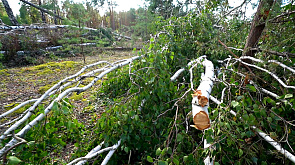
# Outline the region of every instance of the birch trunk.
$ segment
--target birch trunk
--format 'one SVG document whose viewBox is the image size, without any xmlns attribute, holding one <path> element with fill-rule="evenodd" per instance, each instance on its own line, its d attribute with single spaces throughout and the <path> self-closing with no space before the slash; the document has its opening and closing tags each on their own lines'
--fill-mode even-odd
<svg viewBox="0 0 295 165">
<path fill-rule="evenodd" d="M 210 121 L 208 113 L 209 99 L 210 94 L 212 89 L 213 83 L 212 79 L 214 78 L 214 69 L 213 65 L 211 61 L 205 59 L 202 63 L 205 68 L 205 74 L 202 78 L 201 82 L 199 86 L 192 96 L 193 96 L 192 103 L 192 110 L 194 125 L 191 126 L 197 129 L 202 130 L 206 129 L 210 127 Z"/>
<path fill-rule="evenodd" d="M 206 59 L 202 62 L 202 63 L 205 68 L 205 75 L 202 76 L 200 85 L 199 86 L 192 96 L 193 96 L 192 103 L 192 109 L 193 119 L 194 125 L 190 125 L 193 127 L 200 130 L 205 130 L 209 128 L 210 126 L 210 122 L 208 110 L 209 103 L 209 99 L 210 95 L 213 85 L 214 71 L 214 67 L 212 62 Z M 213 165 L 214 159 L 211 160 L 209 154 L 204 160 L 204 164 L 207 165 Z M 204 148 L 208 148 L 212 145 L 208 143 L 207 142 L 205 138 L 204 143 Z"/>
</svg>

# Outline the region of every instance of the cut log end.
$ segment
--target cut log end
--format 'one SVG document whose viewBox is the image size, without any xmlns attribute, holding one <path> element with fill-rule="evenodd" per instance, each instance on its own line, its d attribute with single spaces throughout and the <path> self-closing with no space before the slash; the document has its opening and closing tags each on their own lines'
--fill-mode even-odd
<svg viewBox="0 0 295 165">
<path fill-rule="evenodd" d="M 201 111 L 195 115 L 193 119 L 193 121 L 195 125 L 191 125 L 191 127 L 193 127 L 199 130 L 203 130 L 209 128 L 210 126 L 210 120 L 207 113 L 205 111 Z"/>
</svg>

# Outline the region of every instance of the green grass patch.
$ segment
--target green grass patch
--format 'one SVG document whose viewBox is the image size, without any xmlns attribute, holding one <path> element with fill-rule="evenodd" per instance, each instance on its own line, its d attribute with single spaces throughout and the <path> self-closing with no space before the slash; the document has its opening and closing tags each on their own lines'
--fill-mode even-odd
<svg viewBox="0 0 295 165">
<path fill-rule="evenodd" d="M 14 115 L 23 113 L 26 109 L 30 107 L 30 105 L 27 105 L 23 107 L 18 109 L 18 110 L 15 111 L 8 115 L 9 116 L 14 116 Z M 19 105 L 21 103 L 11 103 L 9 104 L 4 106 L 4 108 L 7 112 L 8 111 Z"/>
<path fill-rule="evenodd" d="M 71 61 L 64 61 L 62 62 L 50 62 L 43 64 L 38 65 L 30 67 L 22 68 L 21 71 L 22 73 L 27 72 L 37 71 L 41 71 L 45 69 L 46 70 L 51 69 L 49 70 L 59 69 L 59 72 L 62 68 L 63 69 L 73 68 L 79 64 L 79 62 Z M 1 71 L 0 73 L 1 75 Z"/>
<path fill-rule="evenodd" d="M 0 75 L 9 76 L 10 74 L 6 72 L 9 70 L 5 69 L 1 69 L 3 70 L 0 70 Z"/>
</svg>

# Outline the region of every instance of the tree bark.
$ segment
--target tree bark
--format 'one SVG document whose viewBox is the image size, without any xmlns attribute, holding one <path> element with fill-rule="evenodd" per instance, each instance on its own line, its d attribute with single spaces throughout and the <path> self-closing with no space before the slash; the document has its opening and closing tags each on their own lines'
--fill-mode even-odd
<svg viewBox="0 0 295 165">
<path fill-rule="evenodd" d="M 248 56 L 254 56 L 256 52 L 255 50 L 252 50 L 250 49 L 256 46 L 263 31 L 265 27 L 265 24 L 262 23 L 265 22 L 269 14 L 271 8 L 273 4 L 274 0 L 260 0 L 259 5 L 257 9 L 257 11 L 251 24 L 251 28 L 244 48 L 244 52 L 243 55 Z"/>
<path fill-rule="evenodd" d="M 39 6 L 33 4 L 25 0 L 19 0 L 27 4 L 40 10 L 44 12 L 53 16 L 62 20 L 66 19 L 62 17 L 58 15 L 57 15 L 52 12 L 42 8 Z"/>
<path fill-rule="evenodd" d="M 40 13 L 41 11 L 41 16 L 43 24 L 44 23 L 46 23 L 46 19 L 43 11 L 41 9 Z M 41 0 L 39 0 L 39 6 L 43 5 L 42 4 Z"/>
<path fill-rule="evenodd" d="M 19 24 L 15 17 L 14 16 L 12 11 L 7 1 L 8 0 L 2 0 L 2 2 L 6 11 L 7 14 L 13 26 L 18 26 Z"/>
<path fill-rule="evenodd" d="M 109 8 L 110 12 L 110 22 L 112 30 L 115 30 L 114 15 L 113 6 L 111 9 L 111 7 Z"/>
</svg>

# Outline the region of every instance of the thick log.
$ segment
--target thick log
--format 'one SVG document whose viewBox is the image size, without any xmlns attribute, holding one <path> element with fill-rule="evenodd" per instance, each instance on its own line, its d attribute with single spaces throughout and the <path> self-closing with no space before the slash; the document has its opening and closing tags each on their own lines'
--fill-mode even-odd
<svg viewBox="0 0 295 165">
<path fill-rule="evenodd" d="M 32 29 L 44 29 L 51 28 L 49 29 L 61 28 L 72 27 L 81 28 L 87 30 L 91 30 L 96 31 L 100 29 L 91 28 L 87 27 L 81 27 L 66 25 L 42 25 L 44 26 L 38 25 L 31 25 L 29 26 L 0 26 L 0 30 L 22 30 L 27 28 Z M 114 35 L 119 37 L 117 38 L 124 38 L 129 40 L 133 39 L 131 37 L 122 35 L 120 34 L 118 34 L 114 32 L 111 33 Z"/>
</svg>

